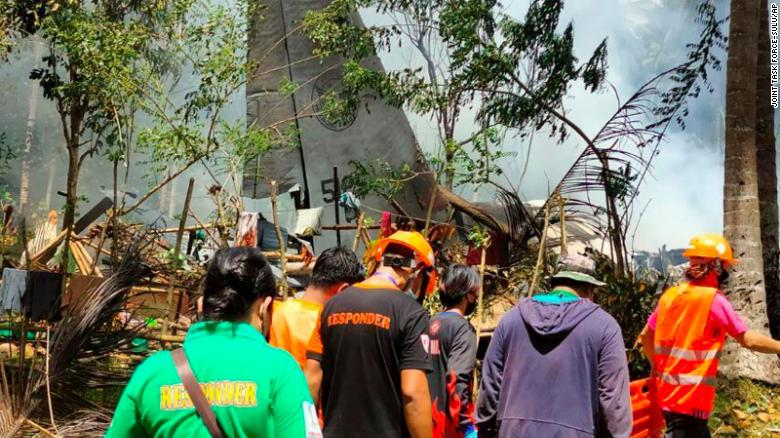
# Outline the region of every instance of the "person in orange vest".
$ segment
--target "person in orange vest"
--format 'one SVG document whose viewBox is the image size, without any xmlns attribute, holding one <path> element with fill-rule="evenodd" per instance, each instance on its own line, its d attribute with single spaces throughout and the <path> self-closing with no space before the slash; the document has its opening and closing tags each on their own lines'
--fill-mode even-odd
<svg viewBox="0 0 780 438">
<path fill-rule="evenodd" d="M 729 267 L 736 263 L 731 247 L 724 237 L 716 234 L 702 234 L 692 238 L 683 255 L 690 260 L 690 266 L 685 272 L 686 281 L 665 291 L 641 335 L 644 352 L 653 366 L 652 374 L 657 378 L 659 403 L 666 421 L 666 438 L 710 437 L 707 420 L 713 408 L 719 359 L 727 334 L 739 342 L 742 346 L 761 353 L 780 353 L 780 342 L 759 332 L 749 329 L 736 313 L 728 300 L 719 288 L 724 284 L 729 274 Z"/>
<path fill-rule="evenodd" d="M 306 363 L 306 350 L 310 339 L 316 327 L 321 310 L 327 301 L 350 285 L 364 279 L 363 266 L 353 251 L 343 247 L 335 247 L 324 250 L 317 259 L 313 268 L 310 282 L 303 295 L 300 299 L 288 299 L 284 301 L 274 301 L 269 341 L 271 345 L 290 352 L 303 370 Z"/>
</svg>

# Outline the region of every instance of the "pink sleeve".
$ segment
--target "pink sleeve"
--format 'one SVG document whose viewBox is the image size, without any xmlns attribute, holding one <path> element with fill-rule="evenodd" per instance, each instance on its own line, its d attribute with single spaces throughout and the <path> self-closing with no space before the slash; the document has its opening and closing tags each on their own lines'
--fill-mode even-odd
<svg viewBox="0 0 780 438">
<path fill-rule="evenodd" d="M 710 312 L 711 317 L 723 326 L 731 337 L 736 337 L 744 333 L 748 330 L 747 326 L 737 314 L 728 300 L 721 292 L 717 293 L 712 305 Z"/>
<path fill-rule="evenodd" d="M 648 319 L 647 324 L 647 325 L 651 330 L 655 331 L 656 329 L 657 316 L 658 312 L 657 307 L 653 312 Z"/>
</svg>

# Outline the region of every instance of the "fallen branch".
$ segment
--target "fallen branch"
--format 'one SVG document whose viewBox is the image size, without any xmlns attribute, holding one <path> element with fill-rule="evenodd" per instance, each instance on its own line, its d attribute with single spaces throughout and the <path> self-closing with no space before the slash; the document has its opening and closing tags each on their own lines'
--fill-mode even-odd
<svg viewBox="0 0 780 438">
<path fill-rule="evenodd" d="M 482 208 L 468 201 L 451 191 L 445 188 L 440 186 L 438 190 L 439 195 L 443 197 L 452 207 L 466 214 L 471 217 L 476 221 L 488 227 L 502 236 L 510 236 L 510 230 L 508 225 L 497 219 Z"/>
</svg>

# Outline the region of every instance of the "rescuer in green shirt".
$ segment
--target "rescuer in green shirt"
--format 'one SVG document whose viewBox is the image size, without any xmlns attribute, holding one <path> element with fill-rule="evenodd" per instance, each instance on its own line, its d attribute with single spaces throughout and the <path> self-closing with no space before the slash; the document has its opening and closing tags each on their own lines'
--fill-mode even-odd
<svg viewBox="0 0 780 438">
<path fill-rule="evenodd" d="M 213 411 L 225 437 L 247 437 L 308 438 L 321 437 L 317 415 L 301 370 L 290 354 L 267 344 L 263 334 L 270 324 L 270 306 L 275 290 L 275 282 L 271 271 L 259 248 L 239 247 L 219 250 L 209 266 L 204 285 L 204 314 L 207 321 L 194 324 L 187 333 L 183 347 L 194 374 Z M 197 412 L 178 375 L 170 352 L 162 351 L 147 359 L 136 369 L 117 406 L 107 437 L 210 437 L 209 432 Z"/>
</svg>

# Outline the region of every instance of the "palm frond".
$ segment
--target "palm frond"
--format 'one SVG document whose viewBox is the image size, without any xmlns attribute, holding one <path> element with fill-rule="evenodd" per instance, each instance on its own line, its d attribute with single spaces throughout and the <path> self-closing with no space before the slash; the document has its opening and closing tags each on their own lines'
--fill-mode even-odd
<svg viewBox="0 0 780 438">
<path fill-rule="evenodd" d="M 48 340 L 49 355 L 48 380 L 45 358 L 33 356 L 29 361 L 21 353 L 18 364 L 4 363 L 0 370 L 11 377 L 0 382 L 4 394 L 10 394 L 6 403 L 0 403 L 0 436 L 14 436 L 23 426 L 26 418 L 48 418 L 47 414 L 40 412 L 41 406 L 45 405 L 47 379 L 51 389 L 52 399 L 63 402 L 56 405 L 58 415 L 66 416 L 86 407 L 100 413 L 101 408 L 86 399 L 81 392 L 86 388 L 121 384 L 127 373 L 114 374 L 106 369 L 109 354 L 124 349 L 138 333 L 138 329 L 115 321 L 116 314 L 124 310 L 130 287 L 150 275 L 152 269 L 144 260 L 142 253 L 148 240 L 138 238 L 123 253 L 123 257 L 111 276 L 98 287 L 76 299 L 58 322 L 53 327 Z M 39 347 L 43 342 L 43 336 L 39 336 L 34 345 Z M 105 419 L 104 413 L 93 418 Z"/>
<path fill-rule="evenodd" d="M 716 48 L 725 48 L 726 38 L 721 29 L 725 19 L 717 19 L 715 5 L 705 0 L 699 4 L 696 22 L 703 25 L 698 42 L 686 45 L 690 50 L 686 61 L 677 66 L 657 75 L 645 83 L 624 103 L 620 104 L 617 110 L 603 126 L 571 166 L 546 202 L 550 202 L 559 194 L 567 199 L 566 212 L 567 216 L 576 212 L 597 212 L 603 202 L 596 202 L 591 198 L 600 191 L 607 197 L 607 202 L 621 196 L 622 213 L 616 215 L 620 223 L 606 223 L 606 231 L 617 229 L 623 233 L 631 217 L 633 205 L 637 194 L 636 188 L 641 185 L 652 170 L 652 163 L 656 156 L 670 126 L 674 123 L 685 129 L 685 119 L 689 113 L 688 104 L 689 99 L 698 97 L 703 88 L 712 90 L 708 75 L 710 69 L 721 70 L 721 62 L 714 54 Z M 542 221 L 541 208 L 532 222 L 535 227 Z"/>
</svg>

